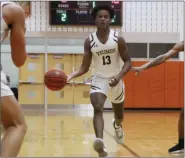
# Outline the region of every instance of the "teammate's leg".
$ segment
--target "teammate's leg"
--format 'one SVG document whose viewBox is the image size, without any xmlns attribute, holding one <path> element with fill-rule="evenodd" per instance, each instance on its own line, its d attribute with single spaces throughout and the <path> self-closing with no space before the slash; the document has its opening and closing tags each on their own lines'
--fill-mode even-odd
<svg viewBox="0 0 185 158">
<path fill-rule="evenodd" d="M 178 136 L 179 140 L 178 138 L 178 143 L 176 145 L 169 149 L 169 153 L 175 153 L 184 152 L 184 107 L 181 111 L 178 123 Z"/>
<path fill-rule="evenodd" d="M 17 101 L 13 95 L 9 96 L 5 96 L 1 97 L 1 122 L 3 125 L 5 129 L 4 135 L 1 144 L 1 157 L 16 157 L 18 154 L 22 144 L 27 128 L 24 118 L 23 114 Z"/>
<path fill-rule="evenodd" d="M 113 126 L 115 130 L 115 138 L 118 144 L 123 144 L 123 138 L 124 134 L 122 128 L 123 115 L 124 107 L 124 86 L 122 81 L 120 81 L 117 86 L 112 88 L 112 104 L 114 112 Z"/>
<path fill-rule="evenodd" d="M 180 146 L 182 146 L 184 150 L 184 107 L 181 111 L 179 120 L 178 125 L 178 132 L 179 142 Z"/>
</svg>

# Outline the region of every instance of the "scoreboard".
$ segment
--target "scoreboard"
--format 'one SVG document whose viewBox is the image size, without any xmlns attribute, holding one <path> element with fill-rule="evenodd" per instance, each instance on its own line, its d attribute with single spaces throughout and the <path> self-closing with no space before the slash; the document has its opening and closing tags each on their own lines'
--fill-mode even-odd
<svg viewBox="0 0 185 158">
<path fill-rule="evenodd" d="M 115 16 L 112 21 L 111 25 L 116 26 L 122 26 L 122 1 L 66 1 L 62 0 L 64 1 L 50 1 L 49 4 L 49 17 L 50 25 L 94 25 L 94 21 L 91 16 L 91 11 L 96 5 L 103 4 L 107 4 L 112 6 L 112 7 L 115 11 Z"/>
</svg>

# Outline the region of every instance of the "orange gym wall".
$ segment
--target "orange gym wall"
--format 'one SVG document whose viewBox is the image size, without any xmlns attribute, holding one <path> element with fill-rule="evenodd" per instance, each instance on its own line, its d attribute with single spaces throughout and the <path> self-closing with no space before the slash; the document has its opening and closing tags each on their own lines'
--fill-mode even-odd
<svg viewBox="0 0 185 158">
<path fill-rule="evenodd" d="M 134 75 L 136 74 L 132 71 L 131 71 L 125 76 L 124 80 L 126 88 L 126 90 L 125 107 L 140 108 L 179 108 L 184 106 L 184 62 L 176 61 L 167 61 L 165 63 L 155 67 L 147 70 L 139 75 Z M 139 66 L 147 62 L 148 61 L 133 61 L 132 65 L 135 66 Z"/>
</svg>

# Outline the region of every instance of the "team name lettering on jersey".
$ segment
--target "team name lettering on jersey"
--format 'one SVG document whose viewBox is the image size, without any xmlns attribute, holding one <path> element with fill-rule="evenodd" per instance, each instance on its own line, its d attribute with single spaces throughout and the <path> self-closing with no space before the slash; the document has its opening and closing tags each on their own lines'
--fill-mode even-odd
<svg viewBox="0 0 185 158">
<path fill-rule="evenodd" d="M 114 49 L 110 49 L 102 50 L 95 53 L 99 56 L 107 54 L 111 54 L 116 52 L 116 51 L 115 47 Z"/>
</svg>

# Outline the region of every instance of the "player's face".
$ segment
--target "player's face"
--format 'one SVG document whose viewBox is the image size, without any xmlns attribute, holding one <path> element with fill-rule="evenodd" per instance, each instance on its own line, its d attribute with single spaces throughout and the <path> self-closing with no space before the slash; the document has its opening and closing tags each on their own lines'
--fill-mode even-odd
<svg viewBox="0 0 185 158">
<path fill-rule="evenodd" d="M 104 29 L 108 28 L 111 22 L 111 20 L 109 12 L 106 10 L 101 10 L 97 12 L 97 16 L 96 17 L 95 22 L 98 28 L 100 28 Z"/>
</svg>

